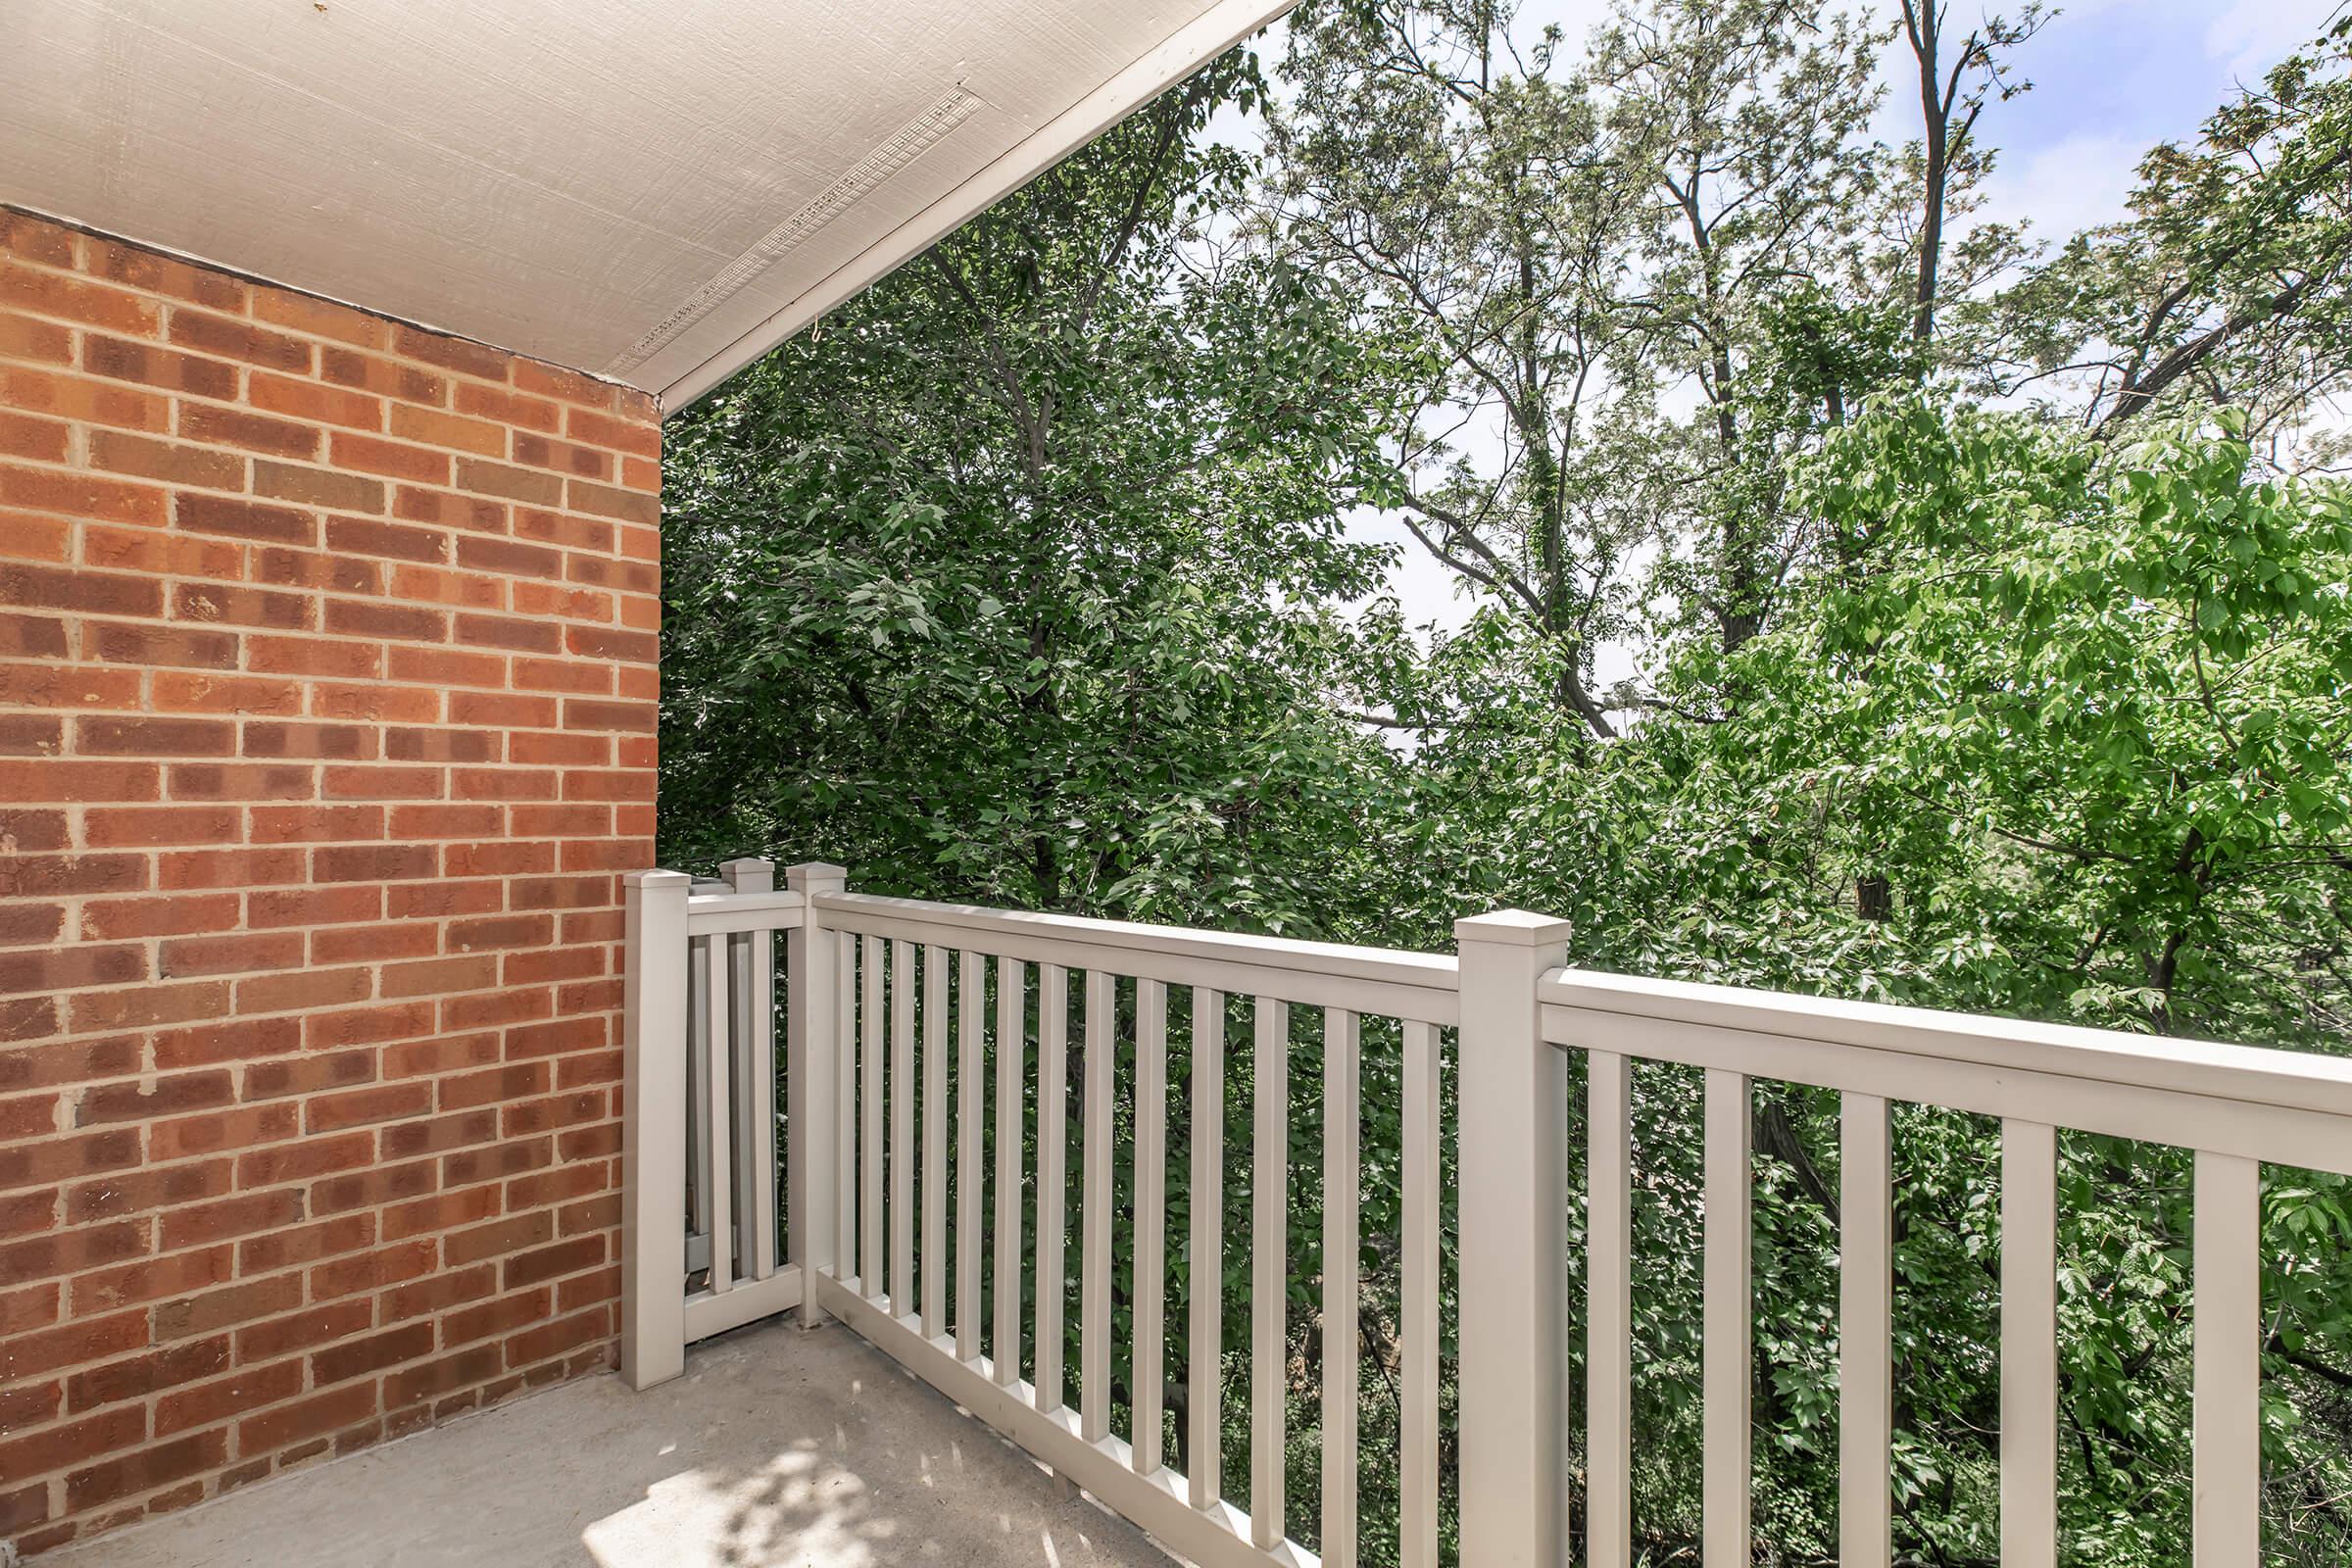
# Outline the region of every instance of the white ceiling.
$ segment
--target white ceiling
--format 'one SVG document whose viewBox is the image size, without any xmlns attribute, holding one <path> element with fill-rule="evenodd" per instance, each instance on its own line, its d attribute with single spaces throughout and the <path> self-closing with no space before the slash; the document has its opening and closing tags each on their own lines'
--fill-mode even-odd
<svg viewBox="0 0 2352 1568">
<path fill-rule="evenodd" d="M 0 0 L 0 200 L 641 387 L 678 407 L 1288 8 L 1279 0 Z"/>
</svg>

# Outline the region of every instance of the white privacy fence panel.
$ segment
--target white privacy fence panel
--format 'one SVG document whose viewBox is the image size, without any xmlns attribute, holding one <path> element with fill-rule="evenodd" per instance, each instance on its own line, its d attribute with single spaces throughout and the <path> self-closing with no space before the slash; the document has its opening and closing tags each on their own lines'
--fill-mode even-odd
<svg viewBox="0 0 2352 1568">
<path fill-rule="evenodd" d="M 1702 1556 L 1711 1568 L 1750 1562 L 1753 1081 L 1776 1078 L 1839 1094 L 1838 1560 L 1886 1568 L 1890 1558 L 1892 1104 L 1909 1102 L 2001 1120 L 2000 1505 L 2004 1564 L 2056 1563 L 2056 1260 L 2059 1129 L 2175 1144 L 2194 1152 L 2194 1550 L 2201 1566 L 2259 1560 L 2260 1162 L 2352 1173 L 2352 1064 L 2317 1057 L 1568 971 L 1564 924 L 1512 910 L 1459 922 L 1456 956 L 1430 956 L 849 894 L 840 867 L 796 866 L 780 891 L 766 861 L 735 861 L 719 884 L 661 871 L 628 876 L 623 1374 L 639 1388 L 680 1372 L 687 1343 L 798 1305 L 808 1322 L 837 1318 L 1101 1500 L 1205 1568 L 1316 1562 L 1347 1568 L 1365 1555 L 1435 1568 L 1441 1533 L 1441 1345 L 1456 1341 L 1459 1560 L 1483 1568 L 1631 1568 L 1633 1536 L 1634 1077 L 1635 1061 L 1681 1063 L 1702 1080 Z M 1400 1110 L 1394 1366 L 1396 1538 L 1373 1547 L 1358 1517 L 1365 1118 L 1374 1102 Z M 1585 1403 L 1569 1409 L 1570 1053 L 1584 1057 Z M 1321 1179 L 1320 1279 L 1307 1282 L 1320 1354 L 1294 1364 L 1293 1189 Z M 1319 1518 L 1292 1504 L 1287 1431 L 1302 1391 L 1319 1413 Z M 1457 1323 L 1441 1324 L 1446 1171 L 1459 1213 Z M 1569 1421 L 1584 1422 L 1583 1540 L 1572 1540 Z M 1246 1259 L 1248 1332 L 1226 1335 L 1227 1258 Z M 1247 1235 L 1227 1234 L 1228 1173 L 1250 1184 Z M 1365 1082 L 1367 1021 L 1379 1030 L 1384 1081 Z M 1248 1433 L 1246 1465 L 1225 1466 L 1227 1425 Z M 1184 1173 L 1185 1218 L 1171 1225 L 1170 1170 Z M 1457 1116 L 1449 1167 L 1441 1121 L 1449 1095 Z M 1163 1309 L 1181 1270 L 1183 1322 Z"/>
</svg>

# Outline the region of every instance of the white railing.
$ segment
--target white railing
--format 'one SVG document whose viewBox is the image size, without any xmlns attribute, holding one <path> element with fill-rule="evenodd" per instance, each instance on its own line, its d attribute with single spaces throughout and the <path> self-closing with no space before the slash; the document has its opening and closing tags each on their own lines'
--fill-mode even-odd
<svg viewBox="0 0 2352 1568">
<path fill-rule="evenodd" d="M 1632 1561 L 1632 1061 L 1701 1068 L 1704 1097 L 1703 1550 L 1709 1568 L 1747 1568 L 1749 1554 L 1751 1080 L 1778 1079 L 1841 1092 L 1840 1562 L 1889 1562 L 1890 1101 L 1912 1102 L 2002 1118 L 2001 1561 L 2022 1568 L 2056 1562 L 2056 1128 L 2079 1128 L 2196 1150 L 2194 1547 L 2201 1566 L 2259 1560 L 2260 1160 L 2352 1174 L 2352 1062 L 1567 970 L 1564 924 L 1514 910 L 1459 921 L 1453 957 L 853 895 L 838 866 L 796 866 L 779 894 L 766 861 L 733 861 L 720 886 L 662 871 L 629 876 L 623 1373 L 638 1388 L 677 1374 L 689 1342 L 798 1304 L 808 1322 L 837 1318 L 1073 1482 L 1204 1568 L 1316 1562 L 1288 1533 L 1286 1512 L 1293 1007 L 1322 1009 L 1321 1562 L 1357 1560 L 1359 1155 L 1363 1019 L 1396 1019 L 1402 1165 L 1397 1311 L 1399 1561 L 1430 1568 L 1439 1556 L 1441 1032 L 1457 1030 L 1459 1560 L 1485 1568 Z M 1190 1020 L 1188 1322 L 1181 1326 L 1188 1423 L 1169 1463 L 1163 1401 L 1171 987 Z M 1238 1004 L 1252 1016 L 1249 1346 L 1223 1345 L 1226 1023 Z M 1568 1540 L 1569 1052 L 1586 1055 L 1586 1540 Z M 1221 1469 L 1228 1349 L 1249 1371 L 1247 1510 L 1231 1501 Z M 776 1179 L 773 931 L 788 933 L 783 1203 Z M 1128 1397 L 1113 1389 L 1113 1258 L 1129 1256 Z M 1077 1365 L 1064 1365 L 1071 1222 L 1077 1226 Z M 1115 1124 L 1123 1104 L 1132 1126 L 1130 1203 L 1117 1202 Z"/>
</svg>

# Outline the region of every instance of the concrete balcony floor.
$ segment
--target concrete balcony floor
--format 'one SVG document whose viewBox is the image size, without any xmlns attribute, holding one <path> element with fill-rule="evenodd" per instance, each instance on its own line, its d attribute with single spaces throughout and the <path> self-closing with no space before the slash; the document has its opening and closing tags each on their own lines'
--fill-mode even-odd
<svg viewBox="0 0 2352 1568">
<path fill-rule="evenodd" d="M 640 1395 L 611 1376 L 581 1380 L 384 1446 L 245 1489 L 207 1505 L 43 1557 L 44 1568 L 236 1568 L 299 1564 L 309 1568 L 888 1568 L 892 1564 L 1042 1565 L 1046 1568 L 1166 1568 L 1173 1561 L 1131 1526 L 1058 1485 L 1035 1462 L 838 1324 L 810 1332 L 773 1321 L 691 1348 L 683 1377 Z"/>
</svg>

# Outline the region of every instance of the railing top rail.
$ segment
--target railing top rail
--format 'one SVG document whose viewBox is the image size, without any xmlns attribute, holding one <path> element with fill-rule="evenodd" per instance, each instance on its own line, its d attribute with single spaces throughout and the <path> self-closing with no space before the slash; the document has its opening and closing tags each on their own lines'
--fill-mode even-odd
<svg viewBox="0 0 2352 1568">
<path fill-rule="evenodd" d="M 686 900 L 690 935 L 698 936 L 763 930 L 784 930 L 800 925 L 806 916 L 807 895 L 797 890 L 731 891 L 722 884 L 697 882 Z"/>
<path fill-rule="evenodd" d="M 2050 1074 L 2132 1089 L 2147 1089 L 2352 1118 L 2352 1060 L 2280 1049 L 2231 1045 L 1905 1006 L 1562 968 L 1549 972 L 1539 985 L 1539 1002 L 1583 1012 L 1737 1031 L 1854 1050 L 1894 1053 L 1990 1069 Z"/>
<path fill-rule="evenodd" d="M 956 946 L 1084 968 L 1092 962 L 1107 970 L 1301 1000 L 1298 980 L 1314 980 L 1374 988 L 1390 1001 L 1419 999 L 1412 1016 L 1453 1017 L 1459 969 L 1452 956 L 846 893 L 817 895 L 813 906 L 827 922 L 844 930 Z M 1368 996 L 1363 1010 L 1382 1011 Z"/>
</svg>

